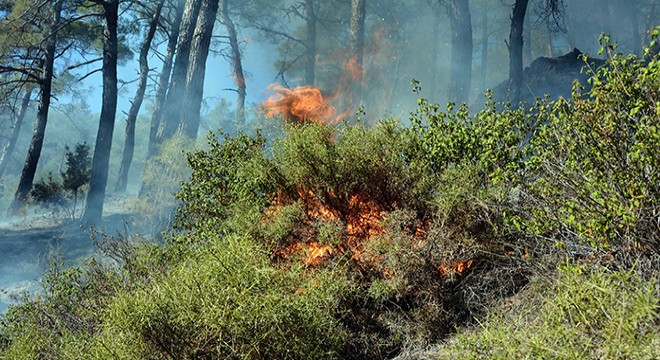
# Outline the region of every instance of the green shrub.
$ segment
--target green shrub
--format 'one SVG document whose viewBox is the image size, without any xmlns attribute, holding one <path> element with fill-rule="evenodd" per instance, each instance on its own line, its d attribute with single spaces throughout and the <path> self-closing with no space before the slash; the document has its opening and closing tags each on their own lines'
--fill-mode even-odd
<svg viewBox="0 0 660 360">
<path fill-rule="evenodd" d="M 575 87 L 573 98 L 567 101 L 561 100 L 547 108 L 546 122 L 539 127 L 529 149 L 525 175 L 520 181 L 526 195 L 531 199 L 528 203 L 529 219 L 525 224 L 530 230 L 563 242 L 583 242 L 595 247 L 621 246 L 645 252 L 660 252 L 660 233 L 657 223 L 660 194 L 659 156 L 660 132 L 658 125 L 658 113 L 660 94 L 660 58 L 656 56 L 648 61 L 611 52 L 606 66 L 593 70 L 592 89 L 588 96 L 582 96 L 580 87 Z M 613 48 L 605 43 L 607 49 Z"/>
<path fill-rule="evenodd" d="M 556 283 L 550 284 L 545 280 L 540 280 L 528 289 L 527 297 L 508 307 L 514 310 L 509 313 L 494 313 L 474 330 L 454 337 L 441 349 L 442 359 L 512 359 L 657 359 L 660 355 L 660 338 L 657 329 L 660 319 L 660 304 L 657 291 L 657 278 L 650 281 L 645 280 L 633 270 L 612 271 L 602 268 L 590 269 L 581 265 L 562 266 Z"/>
<path fill-rule="evenodd" d="M 346 284 L 328 271 L 305 275 L 302 268 L 282 270 L 273 267 L 268 257 L 268 250 L 246 238 L 234 237 L 207 239 L 207 248 L 173 266 L 151 285 L 146 285 L 136 291 L 121 293 L 105 311 L 105 318 L 93 350 L 98 352 L 97 358 L 146 358 L 150 359 L 173 358 L 275 359 L 336 359 L 346 337 L 335 318 L 336 306 Z"/>
<path fill-rule="evenodd" d="M 264 153 L 265 139 L 258 134 L 253 138 L 243 135 L 232 138 L 223 135 L 222 141 L 210 133 L 208 150 L 198 150 L 189 154 L 188 160 L 192 173 L 189 181 L 184 182 L 176 197 L 183 203 L 178 213 L 177 226 L 184 229 L 213 229 L 217 231 L 224 227 L 222 223 L 231 217 L 246 210 L 246 208 L 262 211 L 272 198 L 274 190 L 272 177 L 276 177 L 277 173 L 265 157 Z"/>
<path fill-rule="evenodd" d="M 45 292 L 30 299 L 24 298 L 20 305 L 9 307 L 0 324 L 0 357 L 8 359 L 64 358 L 75 359 L 93 345 L 93 336 L 101 319 L 100 314 L 108 294 L 107 290 L 113 288 L 114 277 L 104 277 L 105 284 L 102 288 L 100 278 L 98 283 L 86 281 L 86 273 L 79 268 L 65 266 L 61 259 L 55 259 L 42 280 Z"/>
<path fill-rule="evenodd" d="M 84 144 L 77 144 L 74 151 L 71 151 L 69 147 L 65 146 L 66 167 L 64 172 L 60 172 L 62 178 L 61 181 L 55 179 L 51 172 L 46 179 L 41 179 L 34 184 L 30 194 L 30 200 L 46 208 L 53 207 L 55 211 L 63 211 L 68 218 L 74 219 L 77 213 L 77 206 L 81 192 L 81 188 L 89 183 L 91 175 L 91 158 L 89 152 L 89 145 Z"/>
<path fill-rule="evenodd" d="M 132 212 L 137 215 L 133 217 L 133 222 L 153 234 L 169 230 L 174 222 L 174 215 L 179 204 L 174 195 L 181 188 L 181 183 L 191 175 L 185 159 L 185 152 L 190 149 L 191 141 L 183 136 L 174 136 L 163 143 L 155 156 L 146 163 L 142 176 L 143 185 L 137 200 L 133 203 Z"/>
</svg>

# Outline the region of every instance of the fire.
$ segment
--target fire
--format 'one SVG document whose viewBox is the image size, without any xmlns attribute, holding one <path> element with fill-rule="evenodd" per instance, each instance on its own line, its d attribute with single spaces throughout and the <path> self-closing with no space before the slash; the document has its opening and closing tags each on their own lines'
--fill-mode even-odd
<svg viewBox="0 0 660 360">
<path fill-rule="evenodd" d="M 300 123 L 310 121 L 335 123 L 340 120 L 335 117 L 336 109 L 328 103 L 319 89 L 312 86 L 307 86 L 295 87 L 293 90 L 285 88 L 278 84 L 273 84 L 268 87 L 275 94 L 261 104 L 267 117 L 273 117 L 280 116 L 289 121 L 296 123 Z"/>
<path fill-rule="evenodd" d="M 292 90 L 273 83 L 267 88 L 274 94 L 261 104 L 265 114 L 270 118 L 281 117 L 288 121 L 295 123 L 301 123 L 311 121 L 322 123 L 336 124 L 353 112 L 353 88 L 364 86 L 365 70 L 355 57 L 351 57 L 344 63 L 344 73 L 340 78 L 336 92 L 325 98 L 319 88 L 312 86 L 298 86 Z M 336 106 L 331 105 L 331 103 L 338 104 L 343 111 L 338 114 Z"/>
<path fill-rule="evenodd" d="M 365 76 L 365 70 L 363 66 L 357 62 L 357 58 L 353 56 L 344 64 L 345 73 L 348 79 L 352 81 L 362 82 Z"/>
<path fill-rule="evenodd" d="M 308 245 L 307 249 L 305 249 L 306 253 L 306 257 L 304 263 L 308 266 L 317 266 L 321 264 L 324 260 L 334 253 L 335 249 L 327 245 L 322 245 L 318 243 L 313 243 Z"/>
<path fill-rule="evenodd" d="M 307 227 L 302 233 L 302 239 L 274 251 L 279 258 L 288 261 L 298 261 L 310 268 L 320 267 L 334 256 L 349 255 L 358 266 L 365 268 L 379 268 L 384 277 L 391 277 L 391 269 L 381 266 L 383 262 L 382 254 L 377 254 L 370 251 L 370 243 L 386 231 L 382 224 L 387 215 L 387 211 L 381 204 L 360 194 L 347 195 L 340 191 L 317 192 L 299 187 L 293 195 L 286 196 L 282 191 L 278 191 L 278 197 L 264 215 L 264 221 L 269 221 L 277 217 L 282 205 L 289 204 L 299 200 L 302 204 L 304 212 L 308 220 L 303 221 L 302 226 Z M 325 222 L 337 222 L 344 228 L 339 242 L 333 245 L 321 243 L 316 239 L 317 234 L 311 225 L 316 221 Z M 474 259 L 464 259 L 456 261 L 446 260 L 436 267 L 440 277 L 446 277 L 464 273 L 474 265 Z M 410 229 L 412 248 L 422 251 L 428 239 L 428 234 L 425 223 L 420 222 Z"/>
<path fill-rule="evenodd" d="M 441 264 L 438 268 L 438 270 L 441 276 L 445 276 L 452 273 L 456 273 L 460 274 L 471 268 L 475 260 L 471 259 L 469 260 L 464 260 Z"/>
</svg>

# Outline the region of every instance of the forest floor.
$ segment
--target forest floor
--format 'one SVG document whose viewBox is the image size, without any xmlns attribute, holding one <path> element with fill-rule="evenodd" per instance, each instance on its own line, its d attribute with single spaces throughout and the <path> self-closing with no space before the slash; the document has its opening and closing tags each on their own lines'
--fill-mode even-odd
<svg viewBox="0 0 660 360">
<path fill-rule="evenodd" d="M 13 303 L 23 295 L 33 295 L 41 292 L 42 287 L 39 281 L 54 259 L 62 260 L 66 265 L 75 265 L 80 264 L 94 254 L 96 249 L 90 228 L 83 226 L 79 221 L 63 219 L 55 214 L 34 210 L 22 216 L 0 223 L 0 314 L 5 312 L 9 304 Z M 99 228 L 110 235 L 127 231 L 127 224 L 131 214 L 125 209 L 130 197 L 121 197 L 110 198 L 105 208 L 103 223 Z"/>
</svg>

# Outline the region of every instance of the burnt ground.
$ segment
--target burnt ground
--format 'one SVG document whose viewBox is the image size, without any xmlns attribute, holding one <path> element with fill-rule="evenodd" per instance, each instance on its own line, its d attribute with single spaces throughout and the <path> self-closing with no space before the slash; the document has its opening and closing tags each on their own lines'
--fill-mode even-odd
<svg viewBox="0 0 660 360">
<path fill-rule="evenodd" d="M 5 313 L 8 304 L 15 303 L 15 298 L 27 293 L 32 294 L 39 293 L 42 288 L 39 280 L 55 255 L 67 265 L 75 265 L 80 264 L 95 253 L 96 247 L 90 235 L 90 228 L 86 228 L 77 221 L 65 221 L 55 218 L 51 215 L 40 215 L 34 214 L 0 224 L 0 314 Z M 114 234 L 118 231 L 124 233 L 130 217 L 130 213 L 115 213 L 104 216 L 103 225 L 98 228 L 110 234 Z"/>
</svg>

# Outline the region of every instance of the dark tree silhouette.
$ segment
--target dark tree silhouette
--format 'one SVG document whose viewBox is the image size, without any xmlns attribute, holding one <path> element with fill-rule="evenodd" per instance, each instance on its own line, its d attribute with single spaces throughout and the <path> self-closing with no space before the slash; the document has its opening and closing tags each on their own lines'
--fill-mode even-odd
<svg viewBox="0 0 660 360">
<path fill-rule="evenodd" d="M 120 192 L 125 192 L 128 180 L 128 175 L 133 158 L 135 143 L 135 131 L 137 118 L 146 92 L 149 71 L 148 56 L 154 36 L 155 36 L 160 16 L 165 0 L 159 0 L 154 11 L 143 43 L 140 50 L 139 59 L 140 72 L 137 89 L 128 114 L 125 133 L 125 138 L 124 149 L 116 184 L 115 191 Z"/>
<path fill-rule="evenodd" d="M 56 55 L 57 39 L 60 23 L 63 0 L 56 0 L 52 5 L 52 17 L 47 28 L 45 35 L 45 41 L 43 47 L 42 72 L 38 80 L 40 93 L 38 110 L 30 145 L 17 190 L 8 211 L 10 215 L 15 214 L 22 208 L 32 187 L 44 140 L 45 130 L 47 122 L 50 105 L 52 89 L 52 82 Z"/>
<path fill-rule="evenodd" d="M 103 8 L 104 27 L 103 34 L 103 63 L 102 67 L 103 81 L 102 107 L 99 121 L 99 125 L 92 162 L 90 186 L 87 198 L 83 220 L 92 224 L 98 224 L 102 219 L 102 215 L 105 198 L 110 156 L 117 104 L 117 72 L 118 50 L 118 16 L 119 0 L 92 0 Z"/>
</svg>

